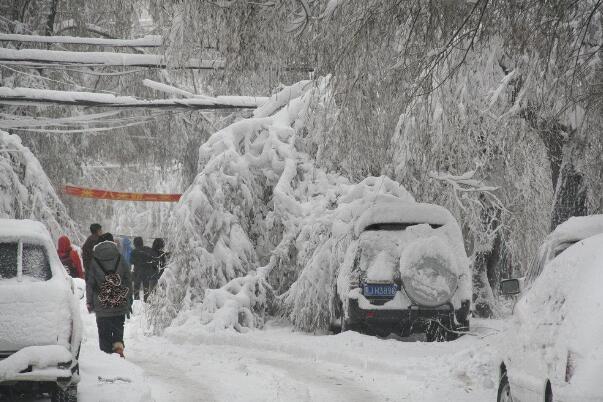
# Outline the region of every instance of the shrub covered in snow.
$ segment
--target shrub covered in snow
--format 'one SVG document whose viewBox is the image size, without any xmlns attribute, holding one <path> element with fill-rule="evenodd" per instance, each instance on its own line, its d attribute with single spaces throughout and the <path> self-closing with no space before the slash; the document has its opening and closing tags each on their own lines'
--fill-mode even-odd
<svg viewBox="0 0 603 402">
<path fill-rule="evenodd" d="M 27 147 L 23 146 L 19 137 L 0 130 L 0 218 L 32 219 L 40 221 L 45 224 L 55 241 L 61 235 L 66 234 L 73 240 L 81 240 L 81 235 L 78 231 L 75 224 L 68 215 L 65 207 L 50 183 L 38 160 Z"/>
</svg>

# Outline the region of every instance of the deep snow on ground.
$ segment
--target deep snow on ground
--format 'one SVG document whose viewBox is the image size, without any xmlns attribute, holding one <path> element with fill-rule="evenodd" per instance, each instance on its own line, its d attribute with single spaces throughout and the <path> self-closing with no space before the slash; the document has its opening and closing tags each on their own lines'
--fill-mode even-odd
<svg viewBox="0 0 603 402">
<path fill-rule="evenodd" d="M 81 380 L 78 389 L 78 402 L 111 402 L 120 401 L 134 402 L 151 401 L 152 399 L 147 379 L 142 369 L 128 360 L 122 359 L 116 355 L 108 355 L 100 351 L 98 345 L 98 336 L 94 314 L 89 314 L 82 305 L 82 313 L 84 325 L 84 336 L 79 360 Z"/>
<path fill-rule="evenodd" d="M 496 327 L 499 323 L 482 320 L 474 322 L 476 334 L 448 343 L 430 343 L 397 339 L 381 339 L 352 332 L 335 335 L 315 335 L 293 331 L 289 325 L 276 322 L 269 323 L 265 329 L 242 334 L 231 332 L 192 336 L 172 334 L 166 337 L 145 337 L 140 312 L 126 325 L 126 361 L 93 352 L 96 347 L 92 336 L 87 337 L 83 362 L 83 379 L 81 394 L 83 402 L 111 400 L 111 395 L 119 395 L 122 401 L 359 401 L 481 401 L 496 400 L 496 355 L 491 346 L 497 335 Z M 98 375 L 109 378 L 121 375 L 133 382 L 98 383 Z M 91 358 L 99 359 L 100 365 L 85 361 Z M 115 365 L 117 372 L 111 373 L 109 364 Z M 95 323 L 89 315 L 87 324 Z M 144 393 L 150 389 L 152 399 Z M 86 325 L 90 333 L 94 326 Z"/>
<path fill-rule="evenodd" d="M 82 310 L 85 332 L 80 359 L 82 380 L 79 387 L 80 402 L 201 401 L 352 401 L 496 401 L 496 345 L 500 342 L 502 322 L 486 320 L 473 320 L 473 335 L 467 335 L 456 341 L 445 343 L 426 343 L 416 339 L 380 338 L 349 332 L 336 335 L 319 334 L 315 335 L 294 331 L 289 324 L 273 321 L 268 323 L 264 329 L 241 334 L 234 331 L 193 336 L 173 333 L 165 337 L 148 337 L 144 335 L 143 306 L 135 305 L 135 315 L 126 324 L 126 360 L 98 351 L 95 316 Z"/>
</svg>

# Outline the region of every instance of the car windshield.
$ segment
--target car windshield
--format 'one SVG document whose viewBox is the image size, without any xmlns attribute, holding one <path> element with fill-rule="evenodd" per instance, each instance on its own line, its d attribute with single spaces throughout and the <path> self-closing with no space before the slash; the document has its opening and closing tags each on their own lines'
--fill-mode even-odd
<svg viewBox="0 0 603 402">
<path fill-rule="evenodd" d="M 18 243 L 0 242 L 0 280 L 13 278 L 17 277 L 18 271 L 17 273 L 18 260 L 17 262 L 18 250 Z"/>
<path fill-rule="evenodd" d="M 46 281 L 52 278 L 52 274 L 47 253 L 44 246 L 36 244 L 32 244 L 26 243 L 22 245 L 21 257 L 21 268 L 19 265 L 19 256 L 20 246 L 18 242 L 0 242 L 0 280 L 11 280 L 19 277 L 19 267 L 22 272 L 19 280 L 30 281 Z"/>
<path fill-rule="evenodd" d="M 534 258 L 531 263 L 526 276 L 525 285 L 526 288 L 530 287 L 533 282 L 539 277 L 547 263 L 558 256 L 569 247 L 578 241 L 569 241 L 557 245 L 551 250 L 552 245 L 549 243 L 545 243 L 540 249 L 538 253 Z"/>
</svg>

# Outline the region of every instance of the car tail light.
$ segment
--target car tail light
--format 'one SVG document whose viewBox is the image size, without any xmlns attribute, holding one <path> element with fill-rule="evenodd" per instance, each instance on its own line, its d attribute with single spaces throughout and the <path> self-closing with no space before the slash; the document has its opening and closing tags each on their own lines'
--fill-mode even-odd
<svg viewBox="0 0 603 402">
<path fill-rule="evenodd" d="M 366 314 L 366 318 L 373 318 L 375 316 L 375 312 L 371 311 L 368 311 Z"/>
<path fill-rule="evenodd" d="M 565 381 L 565 382 L 569 383 L 574 374 L 574 373 L 576 366 L 576 356 L 573 352 L 569 351 L 568 351 L 566 364 Z"/>
</svg>

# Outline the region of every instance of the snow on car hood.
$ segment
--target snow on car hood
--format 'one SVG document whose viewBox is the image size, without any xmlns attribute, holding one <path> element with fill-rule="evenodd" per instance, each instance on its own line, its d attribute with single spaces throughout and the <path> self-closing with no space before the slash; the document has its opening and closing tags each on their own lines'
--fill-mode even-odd
<svg viewBox="0 0 603 402">
<path fill-rule="evenodd" d="M 71 331 L 71 302 L 68 298 L 72 296 L 64 284 L 65 278 L 55 278 L 44 282 L 15 282 L 0 281 L 0 351 L 15 351 L 27 346 L 40 345 L 62 345 L 69 348 Z"/>
</svg>

